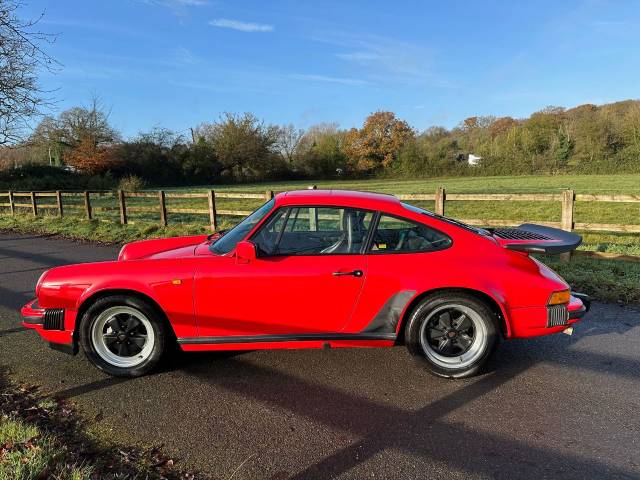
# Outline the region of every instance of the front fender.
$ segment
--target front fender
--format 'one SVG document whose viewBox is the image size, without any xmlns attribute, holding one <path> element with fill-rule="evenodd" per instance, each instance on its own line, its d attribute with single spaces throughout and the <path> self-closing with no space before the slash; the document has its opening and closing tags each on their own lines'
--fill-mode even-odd
<svg viewBox="0 0 640 480">
<path fill-rule="evenodd" d="M 197 336 L 193 304 L 194 259 L 163 259 L 161 260 L 135 260 L 124 262 L 108 262 L 73 265 L 55 268 L 49 271 L 38 292 L 39 305 L 43 308 L 64 308 L 69 314 L 82 312 L 88 303 L 99 296 L 130 293 L 145 298 L 157 305 L 165 314 L 177 336 Z M 74 330 L 75 326 L 68 326 Z"/>
</svg>

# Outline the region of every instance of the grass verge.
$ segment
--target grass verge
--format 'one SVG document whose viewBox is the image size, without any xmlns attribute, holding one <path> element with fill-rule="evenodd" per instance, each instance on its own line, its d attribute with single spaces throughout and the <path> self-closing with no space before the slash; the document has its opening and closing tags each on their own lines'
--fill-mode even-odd
<svg viewBox="0 0 640 480">
<path fill-rule="evenodd" d="M 114 479 L 125 480 L 150 479 L 177 479 L 186 480 L 195 478 L 195 473 L 177 470 L 172 460 L 162 454 L 155 448 L 146 449 L 105 444 L 96 440 L 86 433 L 86 425 L 80 420 L 71 404 L 63 400 L 48 397 L 40 393 L 36 387 L 16 385 L 0 379 L 0 480 L 75 480 Z"/>
<path fill-rule="evenodd" d="M 640 262 L 632 262 L 617 260 L 610 260 L 574 257 L 568 262 L 562 262 L 556 257 L 540 257 L 540 260 L 559 273 L 572 287 L 575 291 L 585 293 L 600 301 L 607 302 L 615 302 L 623 304 L 640 304 Z"/>
</svg>

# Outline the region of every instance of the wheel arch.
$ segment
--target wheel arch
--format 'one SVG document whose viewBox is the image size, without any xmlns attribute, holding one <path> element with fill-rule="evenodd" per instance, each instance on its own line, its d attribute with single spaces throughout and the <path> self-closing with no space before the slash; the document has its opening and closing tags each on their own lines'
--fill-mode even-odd
<svg viewBox="0 0 640 480">
<path fill-rule="evenodd" d="M 444 287 L 426 291 L 421 293 L 413 298 L 406 307 L 401 318 L 397 334 L 397 343 L 403 343 L 405 329 L 411 314 L 418 304 L 430 296 L 440 293 L 463 293 L 472 296 L 485 303 L 495 313 L 499 323 L 501 333 L 504 338 L 511 337 L 511 330 L 504 306 L 498 300 L 488 293 L 476 289 L 464 287 Z"/>
<path fill-rule="evenodd" d="M 150 296 L 137 290 L 122 288 L 112 288 L 97 291 L 84 299 L 78 308 L 73 333 L 73 342 L 78 343 L 79 327 L 83 317 L 87 310 L 100 299 L 112 296 L 120 295 L 132 297 L 139 299 L 146 302 L 154 308 L 159 317 L 165 325 L 166 330 L 173 339 L 176 340 L 176 336 L 172 326 L 167 317 L 164 311 L 160 306 L 157 301 Z"/>
</svg>

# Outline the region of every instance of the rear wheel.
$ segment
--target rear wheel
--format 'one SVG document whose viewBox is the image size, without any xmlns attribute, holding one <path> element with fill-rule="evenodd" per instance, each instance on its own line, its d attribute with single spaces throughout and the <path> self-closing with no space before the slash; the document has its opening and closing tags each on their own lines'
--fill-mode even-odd
<svg viewBox="0 0 640 480">
<path fill-rule="evenodd" d="M 143 300 L 126 296 L 111 296 L 99 300 L 92 305 L 83 316 L 80 328 L 80 341 L 86 356 L 98 368 L 114 376 L 131 377 L 141 376 L 151 371 L 158 363 L 165 348 L 165 326 L 156 309 Z"/>
<path fill-rule="evenodd" d="M 476 374 L 488 359 L 498 342 L 498 332 L 497 319 L 491 308 L 475 297 L 462 293 L 448 293 L 444 292 L 426 298 L 412 312 L 405 333 L 405 339 L 409 352 L 421 362 L 434 375 L 450 378 L 463 378 Z"/>
</svg>

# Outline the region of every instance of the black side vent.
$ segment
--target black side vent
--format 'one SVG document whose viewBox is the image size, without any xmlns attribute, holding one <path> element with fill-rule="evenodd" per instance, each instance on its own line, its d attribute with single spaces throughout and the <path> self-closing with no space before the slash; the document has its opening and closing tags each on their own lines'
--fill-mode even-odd
<svg viewBox="0 0 640 480">
<path fill-rule="evenodd" d="M 566 305 L 553 305 L 547 307 L 547 327 L 550 327 L 566 325 L 569 317 L 568 310 Z"/>
<path fill-rule="evenodd" d="M 43 322 L 43 330 L 64 330 L 64 309 L 46 309 L 45 312 Z"/>
<path fill-rule="evenodd" d="M 497 229 L 494 229 L 492 233 L 496 236 L 503 239 L 512 240 L 552 240 L 552 238 L 546 236 L 538 233 L 528 231 L 515 228 L 501 228 Z"/>
</svg>

